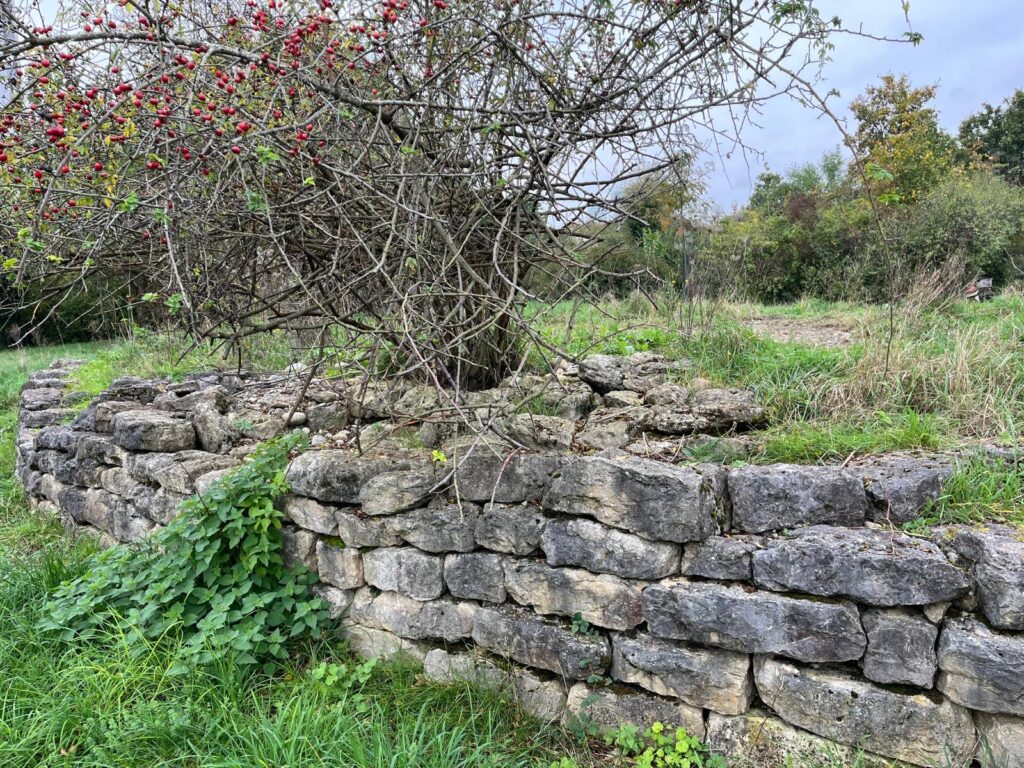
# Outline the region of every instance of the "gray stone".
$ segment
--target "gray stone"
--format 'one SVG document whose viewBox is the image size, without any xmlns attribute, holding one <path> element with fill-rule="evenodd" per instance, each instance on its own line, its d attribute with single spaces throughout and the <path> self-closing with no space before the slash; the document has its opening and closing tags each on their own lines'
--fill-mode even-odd
<svg viewBox="0 0 1024 768">
<path fill-rule="evenodd" d="M 440 596 L 444 590 L 443 575 L 443 557 L 427 554 L 411 547 L 390 547 L 367 551 L 363 557 L 364 576 L 367 583 L 382 590 L 397 592 L 420 601 L 432 600 Z"/>
<path fill-rule="evenodd" d="M 455 552 L 468 552 L 474 549 L 476 545 L 474 532 L 479 514 L 479 506 L 465 502 L 461 504 L 447 504 L 428 507 L 397 515 L 388 519 L 385 525 L 389 531 L 399 536 L 406 542 L 426 551 L 434 553 Z"/>
<path fill-rule="evenodd" d="M 63 387 L 58 388 L 33 388 L 22 390 L 20 398 L 20 408 L 24 411 L 34 411 L 59 407 L 63 399 Z"/>
<path fill-rule="evenodd" d="M 341 589 L 350 590 L 361 587 L 365 582 L 364 578 L 363 559 L 359 551 L 351 548 L 339 546 L 328 540 L 319 540 L 316 544 L 316 558 L 317 568 L 320 580 Z"/>
<path fill-rule="evenodd" d="M 700 432 L 718 433 L 761 425 L 766 421 L 766 409 L 755 402 L 750 392 L 744 390 L 708 389 L 690 394 L 685 404 L 672 397 L 667 397 L 667 404 L 652 405 L 648 410 L 643 421 L 643 429 L 664 434 L 679 435 Z M 676 399 L 686 391 L 676 392 Z"/>
<path fill-rule="evenodd" d="M 222 413 L 212 403 L 199 403 L 192 413 L 192 421 L 200 447 L 204 450 L 214 453 L 227 453 L 240 437 L 240 433 Z"/>
<path fill-rule="evenodd" d="M 616 729 L 630 723 L 642 732 L 656 722 L 660 722 L 668 728 L 683 727 L 687 733 L 704 741 L 705 729 L 702 709 L 678 701 L 654 695 L 624 685 L 591 686 L 584 683 L 577 683 L 569 690 L 567 702 L 567 725 L 571 725 L 573 721 L 591 723 L 602 729 Z"/>
<path fill-rule="evenodd" d="M 608 573 L 628 578 L 654 580 L 677 574 L 682 550 L 679 545 L 666 542 L 655 542 L 585 519 L 581 519 L 555 520 L 548 524 L 543 533 L 541 545 L 548 563 L 553 566 L 578 566 L 597 573 Z"/>
<path fill-rule="evenodd" d="M 75 410 L 67 408 L 49 408 L 45 409 L 32 411 L 20 411 L 18 421 L 21 426 L 31 428 L 38 428 L 61 424 L 75 416 Z"/>
<path fill-rule="evenodd" d="M 482 607 L 477 611 L 471 636 L 475 643 L 488 650 L 527 665 L 550 671 L 570 679 L 583 679 L 595 674 L 602 674 L 607 668 L 609 653 L 608 641 L 605 637 L 572 632 L 559 622 L 543 619 L 529 611 L 511 606 L 498 607 Z"/>
<path fill-rule="evenodd" d="M 978 752 L 978 760 L 982 768 L 1024 768 L 1024 719 L 1010 716 L 976 712 L 973 717 L 980 741 Z"/>
<path fill-rule="evenodd" d="M 509 676 L 494 662 L 470 651 L 459 653 L 452 653 L 444 649 L 437 648 L 427 652 L 423 662 L 425 679 L 441 684 L 468 683 L 486 690 L 500 690 L 509 684 Z"/>
<path fill-rule="evenodd" d="M 558 451 L 568 451 L 571 447 L 576 429 L 575 421 L 558 416 L 540 415 L 528 413 L 519 413 L 506 420 L 505 428 L 509 437 L 527 449 L 543 451 L 551 450 Z"/>
<path fill-rule="evenodd" d="M 450 593 L 455 597 L 495 603 L 505 602 L 506 594 L 501 556 L 490 553 L 475 552 L 464 554 L 451 554 L 446 557 L 444 563 L 444 579 Z"/>
<path fill-rule="evenodd" d="M 360 501 L 363 513 L 367 515 L 390 515 L 424 505 L 429 501 L 437 484 L 441 479 L 431 465 L 410 470 L 382 473 L 366 480 L 360 491 Z"/>
<path fill-rule="evenodd" d="M 873 503 L 868 515 L 872 519 L 900 525 L 916 518 L 929 503 L 938 499 L 941 494 L 943 484 L 953 472 L 953 466 L 949 459 L 944 457 L 923 457 L 894 454 L 863 459 L 851 466 L 849 470 L 863 480 L 869 500 Z"/>
<path fill-rule="evenodd" d="M 861 480 L 846 470 L 832 467 L 775 464 L 773 465 L 739 467 L 730 470 L 728 478 L 729 491 L 732 503 L 732 521 L 735 528 L 748 533 L 760 533 L 773 530 L 820 523 L 848 526 L 862 526 L 869 506 Z"/>
<path fill-rule="evenodd" d="M 725 580 L 735 580 L 748 581 L 753 578 L 752 567 L 752 555 L 763 543 L 762 537 L 741 535 L 728 537 L 714 536 L 704 541 L 685 545 L 681 566 L 682 575 Z"/>
<path fill-rule="evenodd" d="M 212 471 L 235 468 L 239 462 L 236 457 L 218 455 L 200 451 L 190 450 L 177 453 L 147 453 L 129 456 L 128 467 L 130 475 L 138 481 L 162 487 L 174 493 L 185 495 L 190 495 L 196 492 L 195 483 L 196 479 Z"/>
<path fill-rule="evenodd" d="M 576 436 L 576 442 L 583 447 L 594 450 L 604 450 L 610 448 L 622 448 L 638 437 L 642 429 L 641 425 L 647 410 L 639 406 L 626 408 L 598 408 L 590 414 L 586 423 Z"/>
<path fill-rule="evenodd" d="M 335 519 L 337 523 L 337 535 L 348 547 L 396 547 L 403 543 L 402 538 L 389 530 L 385 524 L 387 518 L 375 518 L 365 517 L 360 514 L 340 509 L 335 509 Z"/>
<path fill-rule="evenodd" d="M 152 403 L 160 390 L 160 385 L 156 382 L 133 376 L 123 376 L 114 380 L 102 396 L 109 399 L 133 401 L 137 403 L 146 404 Z"/>
<path fill-rule="evenodd" d="M 650 406 L 678 406 L 685 405 L 689 399 L 690 393 L 687 388 L 676 384 L 664 383 L 655 386 L 646 391 L 643 395 L 643 404 Z"/>
<path fill-rule="evenodd" d="M 409 640 L 388 631 L 360 625 L 350 621 L 345 621 L 342 626 L 344 635 L 351 649 L 358 655 L 367 659 L 377 659 L 388 661 L 404 658 L 423 661 L 430 647 L 423 643 Z"/>
<path fill-rule="evenodd" d="M 639 407 L 643 405 L 644 397 L 639 393 L 628 390 L 615 390 L 607 393 L 604 397 L 604 405 L 608 408 L 613 409 Z"/>
<path fill-rule="evenodd" d="M 89 407 L 93 412 L 91 428 L 98 432 L 111 432 L 113 418 L 119 413 L 139 410 L 139 403 L 132 401 L 107 400 L 95 403 Z"/>
<path fill-rule="evenodd" d="M 816 526 L 794 532 L 791 536 L 769 540 L 765 548 L 753 553 L 754 580 L 759 586 L 778 591 L 792 591 L 824 596 L 841 596 L 876 606 L 921 605 L 955 599 L 966 593 L 970 585 L 965 573 L 949 562 L 938 547 L 929 541 L 894 532 L 824 526 Z"/>
<path fill-rule="evenodd" d="M 449 599 L 426 601 L 417 600 L 395 592 L 381 592 L 375 596 L 365 587 L 356 592 L 349 614 L 352 620 L 365 626 L 390 632 L 404 638 L 413 640 L 434 639 L 455 642 L 470 637 L 477 608 L 474 604 L 456 602 Z"/>
<path fill-rule="evenodd" d="M 882 610 L 874 609 L 865 611 L 862 616 L 862 623 L 868 638 L 868 646 L 865 653 L 863 667 L 865 677 L 875 682 L 887 684 L 905 684 L 928 688 L 932 687 L 937 667 L 935 647 L 939 629 L 922 616 L 899 610 Z"/>
<path fill-rule="evenodd" d="M 317 536 L 311 532 L 287 526 L 282 529 L 282 551 L 283 561 L 286 568 L 295 568 L 300 565 L 310 570 L 317 570 Z"/>
<path fill-rule="evenodd" d="M 717 532 L 718 526 L 715 518 L 724 502 L 703 475 L 693 468 L 672 466 L 653 461 L 629 457 L 619 458 L 586 457 L 576 459 L 568 464 L 545 497 L 543 504 L 547 509 L 568 514 L 594 517 L 602 523 L 650 538 L 680 543 L 705 539 Z"/>
<path fill-rule="evenodd" d="M 1024 541 L 1016 528 L 999 526 L 992 526 L 984 530 L 972 527 L 958 527 L 939 532 L 941 543 L 954 551 L 970 565 L 980 606 L 987 620 L 996 628 L 1020 631 L 1024 630 Z"/>
<path fill-rule="evenodd" d="M 540 544 L 543 531 L 549 521 L 537 506 L 487 504 L 476 523 L 475 538 L 480 546 L 499 552 L 518 555 L 526 555 L 532 553 Z"/>
<path fill-rule="evenodd" d="M 112 419 L 112 429 L 115 443 L 125 449 L 135 451 L 174 452 L 192 449 L 195 444 L 195 430 L 190 422 L 175 418 L 165 413 L 149 410 L 131 410 L 118 413 Z"/>
<path fill-rule="evenodd" d="M 326 602 L 328 611 L 329 618 L 333 620 L 337 620 L 346 614 L 353 601 L 355 590 L 345 590 L 319 583 L 312 586 L 311 591 Z"/>
<path fill-rule="evenodd" d="M 660 637 L 696 642 L 751 653 L 775 653 L 805 661 L 823 662 L 856 660 L 862 656 L 867 643 L 858 612 L 854 604 L 844 601 L 830 602 L 784 596 L 762 591 L 750 591 L 739 585 L 732 586 L 710 582 L 690 582 L 682 579 L 652 585 L 643 592 L 644 613 L 651 633 Z"/>
<path fill-rule="evenodd" d="M 531 454 L 511 453 L 506 449 L 485 445 L 478 445 L 456 459 L 455 482 L 459 496 L 472 501 L 481 502 L 515 503 L 540 500 L 558 472 L 562 462 L 561 457 L 551 454 Z"/>
<path fill-rule="evenodd" d="M 129 455 L 126 450 L 116 445 L 110 435 L 94 433 L 84 433 L 76 442 L 75 456 L 79 459 L 88 459 L 109 465 L 121 466 L 127 463 Z"/>
<path fill-rule="evenodd" d="M 142 509 L 151 519 L 158 523 L 166 525 L 173 521 L 181 512 L 181 504 L 189 497 L 168 491 L 161 488 L 150 496 Z M 141 508 L 140 502 L 135 501 L 136 508 Z"/>
<path fill-rule="evenodd" d="M 166 392 L 157 396 L 152 403 L 157 409 L 183 413 L 196 411 L 201 408 L 211 408 L 220 413 L 225 413 L 231 407 L 231 400 L 226 388 L 217 385 L 188 393 Z"/>
<path fill-rule="evenodd" d="M 65 425 L 57 425 L 40 431 L 34 434 L 33 439 L 35 448 L 39 450 L 57 450 L 72 454 L 76 451 L 78 441 L 82 434 Z"/>
<path fill-rule="evenodd" d="M 560 681 L 545 679 L 528 669 L 515 669 L 512 673 L 512 697 L 514 702 L 527 714 L 536 719 L 546 722 L 554 722 L 560 720 L 564 714 L 567 695 L 564 684 Z"/>
<path fill-rule="evenodd" d="M 936 687 L 951 699 L 969 708 L 986 712 L 1024 715 L 1024 636 L 998 634 L 977 621 L 969 618 L 946 620 L 940 637 L 938 651 L 938 662 L 940 671 Z"/>
<path fill-rule="evenodd" d="M 678 698 L 695 707 L 706 708 L 725 714 L 737 714 L 748 710 L 754 695 L 754 686 L 750 671 L 750 660 L 747 655 L 723 650 L 691 646 L 642 635 L 631 637 L 620 635 L 613 637 L 612 677 L 617 680 L 638 685 L 656 694 Z"/>
<path fill-rule="evenodd" d="M 622 630 L 631 629 L 643 621 L 640 591 L 636 586 L 615 576 L 593 574 L 586 570 L 566 568 L 553 568 L 537 561 L 523 560 L 518 561 L 508 560 L 504 565 L 506 590 L 517 603 L 530 606 L 539 614 L 555 614 L 571 617 L 578 615 L 588 622 L 605 628 Z"/>
<path fill-rule="evenodd" d="M 350 418 L 347 406 L 340 402 L 329 402 L 311 406 L 306 412 L 308 425 L 313 431 L 322 432 L 335 432 L 348 426 Z"/>
<path fill-rule="evenodd" d="M 294 493 L 323 501 L 347 504 L 358 504 L 360 500 L 360 489 L 370 479 L 386 472 L 402 471 L 425 466 L 427 458 L 419 456 L 359 456 L 353 452 L 345 450 L 319 450 L 305 452 L 291 461 L 286 476 Z"/>
<path fill-rule="evenodd" d="M 286 495 L 278 500 L 286 516 L 300 527 L 315 532 L 330 536 L 338 535 L 338 524 L 335 515 L 335 508 L 325 505 L 306 497 L 291 495 Z"/>
<path fill-rule="evenodd" d="M 759 695 L 787 722 L 834 741 L 859 747 L 871 752 L 921 766 L 958 765 L 972 755 L 974 747 L 974 730 L 969 711 L 943 698 L 924 694 L 910 695 L 897 693 L 851 677 L 841 672 L 800 668 L 791 664 L 764 657 L 755 660 L 755 676 Z"/>
<path fill-rule="evenodd" d="M 551 414 L 577 421 L 584 419 L 592 411 L 601 404 L 601 397 L 585 384 L 579 382 L 565 381 L 553 382 L 532 394 L 535 401 L 539 403 Z"/>
<path fill-rule="evenodd" d="M 583 359 L 579 365 L 579 376 L 581 380 L 588 384 L 596 391 L 603 394 L 607 392 L 621 390 L 625 388 L 624 382 L 625 358 L 610 355 L 596 354 Z"/>
<path fill-rule="evenodd" d="M 855 766 L 859 768 L 892 768 L 890 760 L 867 754 L 855 748 L 838 744 L 792 726 L 764 710 L 753 709 L 746 713 L 733 716 L 710 713 L 707 725 L 707 746 L 717 754 L 738 759 L 740 766 L 838 766 Z"/>
<path fill-rule="evenodd" d="M 218 488 L 222 487 L 221 481 L 225 480 L 234 470 L 234 468 L 225 468 L 204 473 L 195 478 L 194 484 L 196 494 L 200 496 L 205 496 Z"/>
</svg>

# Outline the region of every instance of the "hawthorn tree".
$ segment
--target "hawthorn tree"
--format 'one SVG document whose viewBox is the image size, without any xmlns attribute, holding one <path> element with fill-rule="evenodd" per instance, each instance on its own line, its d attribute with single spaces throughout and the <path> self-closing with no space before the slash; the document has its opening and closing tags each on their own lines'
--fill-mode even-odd
<svg viewBox="0 0 1024 768">
<path fill-rule="evenodd" d="M 579 254 L 600 241 L 600 230 L 643 210 L 622 191 L 649 189 L 643 178 L 685 176 L 702 135 L 725 135 L 765 99 L 794 90 L 810 101 L 817 67 L 842 23 L 820 17 L 810 0 L 364 0 L 222 0 L 66 2 L 52 19 L 33 0 L 7 0 L 1 7 L 0 69 L 8 78 L 0 125 L 0 188 L 5 198 L 3 271 L 41 307 L 110 284 L 135 301 L 160 301 L 194 337 L 236 343 L 253 334 L 289 328 L 334 345 L 346 338 L 371 361 L 448 386 L 487 386 L 519 364 L 526 342 L 551 348 L 523 318 L 530 276 L 542 274 L 558 295 L 572 295 L 584 281 Z"/>
</svg>

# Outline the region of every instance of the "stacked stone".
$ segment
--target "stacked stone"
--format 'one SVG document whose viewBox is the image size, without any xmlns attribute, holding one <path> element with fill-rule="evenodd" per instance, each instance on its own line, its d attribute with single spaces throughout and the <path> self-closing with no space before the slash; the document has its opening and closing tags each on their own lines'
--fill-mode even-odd
<svg viewBox="0 0 1024 768">
<path fill-rule="evenodd" d="M 210 418 L 226 406 L 225 391 L 208 378 L 175 385 L 128 377 L 120 378 L 83 410 L 70 407 L 84 398 L 64 390 L 71 371 L 82 363 L 60 360 L 54 366 L 31 376 L 22 390 L 17 470 L 30 498 L 38 507 L 56 514 L 70 530 L 98 539 L 102 544 L 136 542 L 174 518 L 179 503 L 196 492 L 195 481 L 204 474 L 238 465 L 240 458 L 196 449 L 225 424 Z"/>
<path fill-rule="evenodd" d="M 965 764 L 976 755 L 983 765 L 1021 767 L 1024 762 L 1024 546 L 1015 529 L 948 527 L 927 538 L 900 533 L 884 522 L 911 518 L 938 493 L 949 463 L 890 456 L 848 467 L 674 465 L 613 451 L 587 456 L 516 451 L 482 442 L 467 442 L 440 464 L 425 452 L 410 450 L 360 456 L 348 450 L 312 450 L 296 458 L 287 470 L 292 493 L 282 499 L 288 560 L 317 570 L 323 595 L 356 651 L 368 656 L 410 655 L 423 661 L 426 676 L 442 682 L 463 679 L 507 690 L 525 710 L 546 719 L 585 717 L 600 726 L 659 721 L 682 725 L 720 751 L 751 756 L 856 751 L 920 766 Z M 146 527 L 125 525 L 136 514 L 155 526 L 172 513 L 156 512 L 158 495 L 174 501 L 204 487 L 237 458 L 197 450 L 196 406 L 166 411 L 135 382 L 132 390 L 94 404 L 80 425 L 46 427 L 23 454 L 30 494 L 119 540 L 131 540 Z M 112 512 L 104 517 L 74 495 L 79 492 Z"/>
</svg>

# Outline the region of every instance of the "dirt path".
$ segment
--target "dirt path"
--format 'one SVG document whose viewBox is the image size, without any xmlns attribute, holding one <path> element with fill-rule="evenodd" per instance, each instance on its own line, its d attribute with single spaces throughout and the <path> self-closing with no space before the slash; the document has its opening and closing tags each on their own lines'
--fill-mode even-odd
<svg viewBox="0 0 1024 768">
<path fill-rule="evenodd" d="M 770 316 L 749 318 L 744 322 L 760 336 L 783 342 L 790 342 L 816 346 L 847 347 L 853 342 L 853 336 L 851 329 L 841 322 L 825 318 L 809 318 L 805 319 Z"/>
</svg>

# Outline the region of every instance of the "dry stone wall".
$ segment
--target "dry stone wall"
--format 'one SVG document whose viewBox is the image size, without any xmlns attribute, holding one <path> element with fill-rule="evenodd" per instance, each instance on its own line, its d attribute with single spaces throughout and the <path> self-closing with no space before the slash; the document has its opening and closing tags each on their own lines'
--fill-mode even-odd
<svg viewBox="0 0 1024 768">
<path fill-rule="evenodd" d="M 295 458 L 287 471 L 292 493 L 282 499 L 288 560 L 315 570 L 334 615 L 358 653 L 374 656 L 410 655 L 423 661 L 426 676 L 440 682 L 464 678 L 506 690 L 529 712 L 548 720 L 581 718 L 600 727 L 661 721 L 682 725 L 721 751 L 753 758 L 856 750 L 918 766 L 968 765 L 1024 767 L 1024 542 L 1016 529 L 946 527 L 926 537 L 903 534 L 883 520 L 911 520 L 940 489 L 952 461 L 947 457 L 885 457 L 846 467 L 675 465 L 615 449 L 586 453 L 530 451 L 482 442 L 454 441 L 441 464 L 420 447 L 359 452 L 333 442 Z M 58 516 L 73 530 L 109 542 L 135 542 L 174 518 L 176 505 L 237 465 L 250 448 L 230 416 L 251 385 L 238 376 L 209 375 L 177 384 L 123 378 L 79 413 L 64 385 L 74 364 L 66 361 L 31 377 L 22 394 L 18 447 L 20 477 L 37 508 Z M 570 410 L 596 399 L 641 402 L 663 424 L 735 418 L 668 391 L 647 399 L 654 386 L 626 361 L 607 359 L 590 364 L 597 374 L 568 386 Z M 587 449 L 572 438 L 551 445 Z"/>
</svg>

